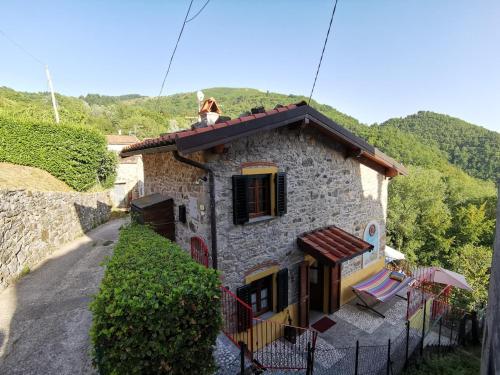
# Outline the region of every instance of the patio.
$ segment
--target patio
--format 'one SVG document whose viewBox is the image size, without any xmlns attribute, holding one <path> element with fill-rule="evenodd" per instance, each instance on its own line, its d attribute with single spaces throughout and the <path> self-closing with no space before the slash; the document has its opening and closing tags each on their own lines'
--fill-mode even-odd
<svg viewBox="0 0 500 375">
<path fill-rule="evenodd" d="M 318 344 L 325 342 L 326 344 L 336 348 L 353 347 L 356 345 L 356 341 L 359 340 L 360 345 L 366 346 L 386 344 L 389 339 L 393 340 L 397 338 L 405 329 L 407 305 L 407 301 L 397 296 L 385 303 L 379 304 L 375 307 L 387 317 L 385 319 L 370 311 L 356 305 L 356 299 L 347 304 L 342 306 L 338 311 L 327 316 L 337 324 L 324 332 L 318 334 Z M 316 311 L 311 311 L 310 319 L 312 325 L 326 314 Z M 406 295 L 406 291 L 402 291 L 397 295 L 402 296 Z"/>
<path fill-rule="evenodd" d="M 407 301 L 401 298 L 394 297 L 391 301 L 377 305 L 377 309 L 385 315 L 385 319 L 371 311 L 357 306 L 356 299 L 343 306 L 333 314 L 327 316 L 337 324 L 324 332 L 318 334 L 315 353 L 315 374 L 325 374 L 338 373 L 353 374 L 356 362 L 356 341 L 359 341 L 359 373 L 370 374 L 385 374 L 387 365 L 388 340 L 392 340 L 391 352 L 394 357 L 395 366 L 400 366 L 400 362 L 404 357 L 404 343 L 406 335 L 406 319 Z M 311 311 L 311 322 L 313 323 L 325 316 L 323 313 Z M 402 290 L 401 295 L 406 295 Z"/>
</svg>

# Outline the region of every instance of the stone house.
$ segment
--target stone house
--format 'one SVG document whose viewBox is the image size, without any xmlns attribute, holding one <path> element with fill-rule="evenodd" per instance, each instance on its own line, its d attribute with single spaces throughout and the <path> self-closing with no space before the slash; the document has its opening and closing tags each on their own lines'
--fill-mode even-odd
<svg viewBox="0 0 500 375">
<path fill-rule="evenodd" d="M 117 166 L 117 174 L 114 186 L 111 193 L 112 202 L 115 207 L 125 208 L 129 206 L 130 201 L 143 196 L 143 171 L 142 158 L 139 154 L 124 158 L 119 158 L 119 162 Z M 126 147 L 139 141 L 138 137 L 131 135 L 106 135 L 107 145 L 107 149 L 118 154 Z"/>
<path fill-rule="evenodd" d="M 388 183 L 391 177 L 407 173 L 403 166 L 311 107 L 302 102 L 266 111 L 255 109 L 251 115 L 210 125 L 203 121 L 191 129 L 168 134 L 129 146 L 122 151 L 123 158 L 142 154 L 144 166 L 145 194 L 160 193 L 174 199 L 176 241 L 199 260 L 198 252 L 208 248 L 210 264 L 222 273 L 223 284 L 252 306 L 255 315 L 282 322 L 308 326 L 309 309 L 331 313 L 353 298 L 350 286 L 378 272 L 384 265 L 384 255 Z"/>
</svg>

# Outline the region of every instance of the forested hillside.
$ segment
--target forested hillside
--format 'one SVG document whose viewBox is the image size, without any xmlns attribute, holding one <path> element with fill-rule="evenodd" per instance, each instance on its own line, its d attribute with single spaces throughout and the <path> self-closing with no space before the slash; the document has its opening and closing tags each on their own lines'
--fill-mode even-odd
<svg viewBox="0 0 500 375">
<path fill-rule="evenodd" d="M 56 94 L 60 109 L 61 123 L 67 123 L 88 125 L 96 128 L 106 134 L 116 134 L 120 129 L 124 133 L 134 132 L 140 138 L 156 136 L 169 131 L 185 128 L 191 125 L 197 118 L 198 105 L 195 92 L 176 94 L 158 99 L 135 95 L 107 96 L 92 94 L 75 98 Z M 224 116 L 237 117 L 254 107 L 262 105 L 266 108 L 273 108 L 277 104 L 288 104 L 307 99 L 302 96 L 267 93 L 253 89 L 219 88 L 204 89 L 205 97 L 215 97 L 220 105 Z M 28 93 L 20 92 L 0 86 L 0 113 L 40 120 L 52 121 L 53 115 L 49 93 Z M 359 129 L 364 126 L 355 119 L 342 113 L 327 105 L 321 105 L 312 100 L 312 105 L 334 120 L 353 130 Z"/>
<path fill-rule="evenodd" d="M 450 162 L 460 167 L 473 176 L 485 179 L 497 179 L 500 175 L 500 134 L 447 115 L 430 112 L 421 111 L 416 114 L 401 118 L 393 118 L 380 125 L 383 127 L 396 128 L 415 135 L 426 144 L 431 144 L 443 151 Z"/>
<path fill-rule="evenodd" d="M 422 264 L 438 264 L 464 273 L 475 289 L 473 296 L 466 301 L 471 304 L 485 301 L 493 238 L 496 192 L 493 179 L 498 176 L 499 134 L 445 115 L 423 112 L 401 119 L 391 119 L 381 125 L 367 126 L 329 106 L 311 102 L 312 106 L 409 167 L 410 176 L 394 178 L 390 184 L 387 231 L 389 243 L 404 252 L 410 260 Z M 187 127 L 196 120 L 197 112 L 196 93 L 190 92 L 156 99 L 137 95 L 107 96 L 92 94 L 76 98 L 57 95 L 63 124 L 75 124 L 88 126 L 106 134 L 118 133 L 119 128 L 124 133 L 134 132 L 140 139 Z M 278 104 L 287 104 L 306 99 L 302 96 L 264 92 L 253 89 L 213 88 L 203 90 L 206 98 L 212 96 L 216 98 L 225 116 L 234 118 L 257 106 L 273 108 Z M 24 118 L 33 121 L 53 121 L 49 95 L 17 92 L 7 88 L 0 88 L 0 115 L 14 120 Z"/>
</svg>

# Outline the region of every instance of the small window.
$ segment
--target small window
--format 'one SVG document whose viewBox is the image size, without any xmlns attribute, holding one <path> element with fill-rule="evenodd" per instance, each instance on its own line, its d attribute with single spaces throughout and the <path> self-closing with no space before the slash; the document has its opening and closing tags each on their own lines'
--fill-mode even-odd
<svg viewBox="0 0 500 375">
<path fill-rule="evenodd" d="M 273 277 L 269 276 L 255 281 L 250 284 L 250 302 L 254 316 L 260 315 L 272 309 L 272 278 Z"/>
<path fill-rule="evenodd" d="M 271 178 L 270 180 L 271 174 L 266 174 L 264 175 L 253 175 L 249 176 L 248 181 L 248 207 L 249 217 L 252 218 L 269 215 L 271 215 L 271 190 L 270 186 Z"/>
<path fill-rule="evenodd" d="M 275 172 L 277 173 L 261 174 L 232 175 L 233 199 L 233 221 L 236 225 L 248 223 L 252 219 L 265 216 L 283 216 L 287 211 L 287 185 L 285 172 Z"/>
</svg>

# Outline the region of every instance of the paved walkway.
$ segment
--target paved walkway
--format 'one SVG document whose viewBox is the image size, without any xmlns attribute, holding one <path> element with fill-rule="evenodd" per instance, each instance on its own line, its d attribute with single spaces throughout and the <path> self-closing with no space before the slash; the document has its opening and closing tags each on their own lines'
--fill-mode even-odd
<svg viewBox="0 0 500 375">
<path fill-rule="evenodd" d="M 88 352 L 90 347 L 88 333 L 92 318 L 88 306 L 92 295 L 96 292 L 104 270 L 100 265 L 106 256 L 112 254 L 113 244 L 117 241 L 119 227 L 125 223 L 126 219 L 119 219 L 104 224 L 55 252 L 16 284 L 3 291 L 0 295 L 0 374 L 94 374 Z"/>
</svg>

